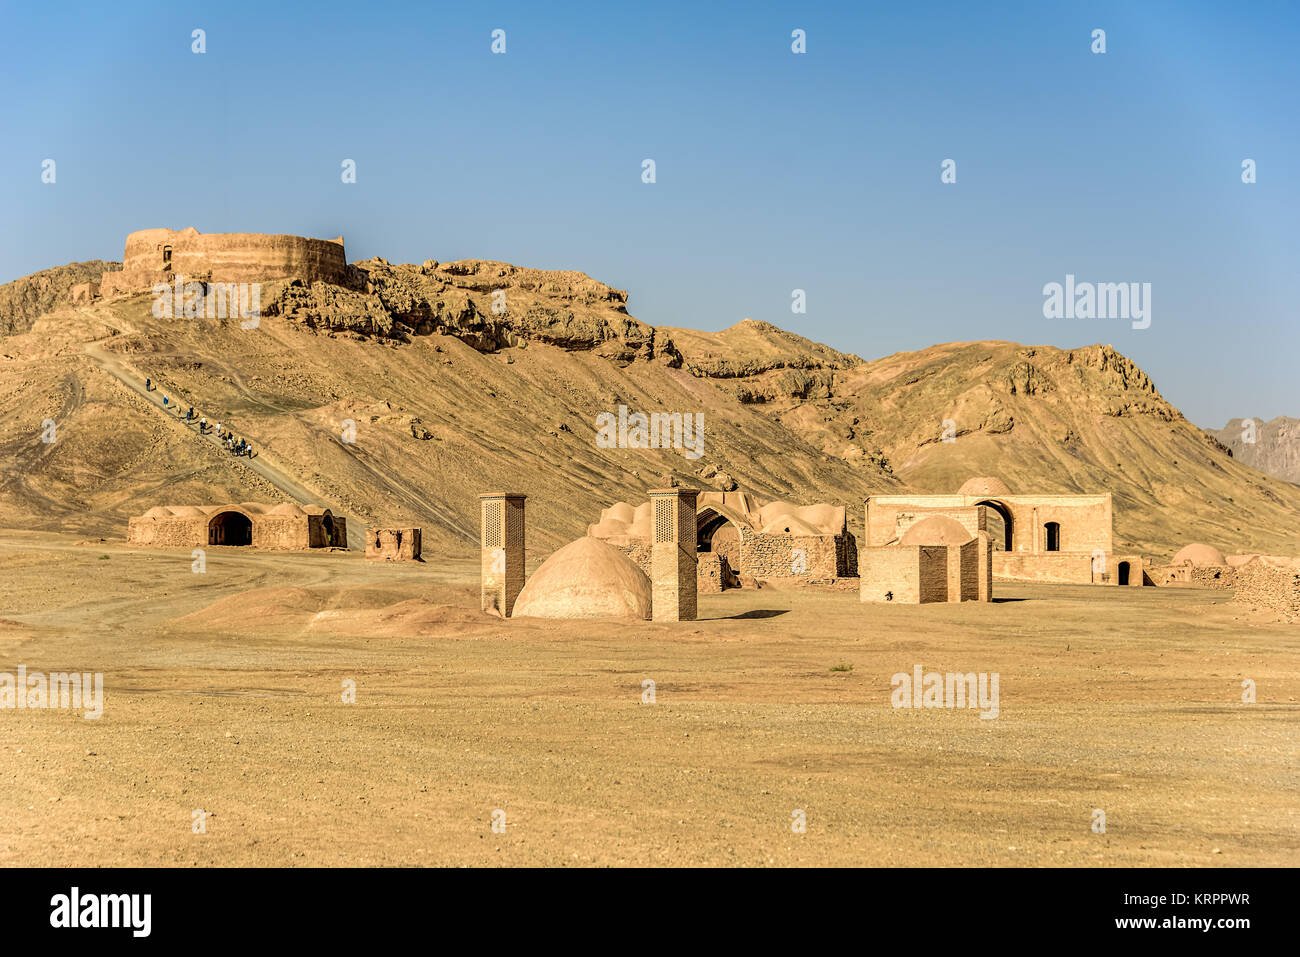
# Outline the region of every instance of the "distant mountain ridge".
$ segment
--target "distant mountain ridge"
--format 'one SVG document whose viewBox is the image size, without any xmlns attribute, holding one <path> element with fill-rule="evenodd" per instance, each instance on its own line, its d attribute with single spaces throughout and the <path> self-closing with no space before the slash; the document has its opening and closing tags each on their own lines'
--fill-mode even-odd
<svg viewBox="0 0 1300 957">
<path fill-rule="evenodd" d="M 1300 485 L 1300 418 L 1279 416 L 1267 421 L 1257 418 L 1233 418 L 1223 428 L 1212 433 L 1231 450 L 1236 459 L 1263 472 Z"/>
</svg>

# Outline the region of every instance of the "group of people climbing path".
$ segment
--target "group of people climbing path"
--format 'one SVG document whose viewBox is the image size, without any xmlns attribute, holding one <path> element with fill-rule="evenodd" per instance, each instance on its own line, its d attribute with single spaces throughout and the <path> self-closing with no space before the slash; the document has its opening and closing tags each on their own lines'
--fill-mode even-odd
<svg viewBox="0 0 1300 957">
<path fill-rule="evenodd" d="M 183 413 L 186 424 L 196 423 L 199 434 L 204 435 L 214 434 L 231 455 L 254 457 L 256 453 L 251 444 L 224 427 L 220 421 L 210 428 L 207 418 L 198 413 L 191 404 Z M 170 414 L 174 410 L 179 418 L 182 414 L 182 406 L 172 401 L 165 393 L 162 397 L 162 408 Z M 151 378 L 147 377 L 145 382 L 146 392 L 156 391 Z"/>
</svg>

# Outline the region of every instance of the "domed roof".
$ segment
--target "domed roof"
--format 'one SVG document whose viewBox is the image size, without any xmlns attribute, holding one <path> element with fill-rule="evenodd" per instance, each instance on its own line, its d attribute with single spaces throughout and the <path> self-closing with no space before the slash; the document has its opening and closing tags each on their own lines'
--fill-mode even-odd
<svg viewBox="0 0 1300 957">
<path fill-rule="evenodd" d="M 985 476 L 986 477 L 972 477 L 962 484 L 958 491 L 959 495 L 982 496 L 1008 495 L 1012 494 L 1007 485 L 998 478 Z"/>
<path fill-rule="evenodd" d="M 143 517 L 150 518 L 162 518 L 169 517 L 172 513 L 166 508 L 162 506 L 154 506 L 145 512 Z"/>
<path fill-rule="evenodd" d="M 276 515 L 281 515 L 296 516 L 305 514 L 302 508 L 294 503 L 285 502 L 270 509 L 269 514 Z"/>
<path fill-rule="evenodd" d="M 761 529 L 762 534 L 788 534 L 800 536 L 815 536 L 819 534 L 818 529 L 794 515 L 788 513 L 779 516 Z"/>
<path fill-rule="evenodd" d="M 899 540 L 901 545 L 961 545 L 971 540 L 974 536 L 955 520 L 946 516 L 936 515 L 925 519 L 910 527 Z"/>
<path fill-rule="evenodd" d="M 649 620 L 652 612 L 652 587 L 649 579 L 633 561 L 616 548 L 589 535 L 565 545 L 550 556 L 527 581 L 513 608 L 514 617 L 568 618 L 621 618 Z"/>
<path fill-rule="evenodd" d="M 206 517 L 207 513 L 197 506 L 172 506 L 170 509 L 171 515 L 178 517 Z"/>
<path fill-rule="evenodd" d="M 1188 564 L 1198 567 L 1216 565 L 1220 566 L 1228 564 L 1224 554 L 1217 548 L 1201 543 L 1194 543 L 1186 546 L 1177 552 L 1172 561 L 1173 565 Z"/>
</svg>

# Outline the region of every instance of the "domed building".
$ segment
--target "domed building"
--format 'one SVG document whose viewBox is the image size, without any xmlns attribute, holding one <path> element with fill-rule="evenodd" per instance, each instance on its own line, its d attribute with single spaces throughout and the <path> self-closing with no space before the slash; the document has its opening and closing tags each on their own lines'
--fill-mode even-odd
<svg viewBox="0 0 1300 957">
<path fill-rule="evenodd" d="M 273 507 L 262 503 L 245 502 L 223 505 L 153 506 L 142 515 L 129 518 L 127 544 L 168 548 L 186 548 L 216 546 L 245 546 L 281 550 L 291 550 L 347 546 L 346 519 L 319 505 L 298 506 L 292 503 L 284 503 Z"/>
<path fill-rule="evenodd" d="M 1227 558 L 1218 548 L 1202 543 L 1193 543 L 1185 546 L 1175 554 L 1171 563 L 1173 565 L 1191 565 L 1195 567 L 1224 566 L 1229 564 Z"/>
<path fill-rule="evenodd" d="M 957 521 L 949 517 L 936 515 L 922 520 L 909 528 L 900 539 L 899 545 L 929 545 L 960 546 L 970 541 L 975 536 Z"/>
<path fill-rule="evenodd" d="M 1001 496 L 1013 494 L 1002 480 L 994 477 L 973 477 L 964 482 L 959 489 L 957 494 L 965 496 L 978 496 L 982 497 Z"/>
<path fill-rule="evenodd" d="M 963 527 L 972 536 L 987 534 L 993 546 L 992 569 L 998 579 L 1058 583 L 1140 585 L 1146 580 L 1142 555 L 1115 553 L 1113 535 L 1113 501 L 1111 493 L 1014 493 L 1002 478 L 982 474 L 968 478 L 952 493 L 908 493 L 873 495 L 866 499 L 864 548 L 901 545 L 910 528 L 933 517 L 942 515 Z M 914 536 L 905 539 L 909 545 L 920 544 Z"/>
<path fill-rule="evenodd" d="M 910 525 L 897 540 L 886 545 L 863 548 L 860 558 L 860 597 L 863 602 L 892 602 L 911 603 L 981 601 L 992 601 L 992 542 L 984 529 L 974 532 L 953 517 L 942 514 L 932 514 Z"/>
<path fill-rule="evenodd" d="M 652 619 L 653 594 L 650 580 L 633 561 L 617 548 L 591 536 L 586 536 L 564 546 L 551 555 L 527 580 L 513 606 L 512 617 L 562 618 L 569 619 L 595 618 Z"/>
</svg>

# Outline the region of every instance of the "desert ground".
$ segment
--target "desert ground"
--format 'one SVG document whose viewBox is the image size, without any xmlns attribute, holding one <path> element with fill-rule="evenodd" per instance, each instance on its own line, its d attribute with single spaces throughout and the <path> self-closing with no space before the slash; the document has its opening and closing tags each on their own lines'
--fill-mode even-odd
<svg viewBox="0 0 1300 957">
<path fill-rule="evenodd" d="M 356 553 L 277 553 L 209 547 L 206 573 L 192 573 L 190 552 L 139 549 L 52 532 L 0 532 L 0 671 L 103 671 L 105 711 L 97 721 L 68 710 L 11 710 L 0 723 L 0 865 L 179 865 L 836 865 L 1294 866 L 1300 862 L 1300 628 L 1234 606 L 1225 590 L 996 584 L 994 604 L 862 605 L 854 592 L 750 589 L 700 597 L 700 622 L 501 620 L 479 613 L 476 562 L 427 555 L 425 564 L 368 563 Z M 1000 715 L 991 721 L 972 710 L 907 710 L 890 707 L 891 675 L 924 669 L 1000 674 Z M 1245 678 L 1257 683 L 1257 703 L 1241 702 Z M 1106 833 L 1093 833 L 1093 809 L 1106 811 Z M 644 679 L 655 681 L 655 703 L 642 703 Z M 206 833 L 194 833 L 194 811 L 206 811 Z M 806 834 L 791 829 L 796 810 L 806 813 Z M 344 703 L 342 687 L 355 681 L 356 703 Z M 492 831 L 496 810 L 505 811 L 504 833 Z"/>
</svg>

